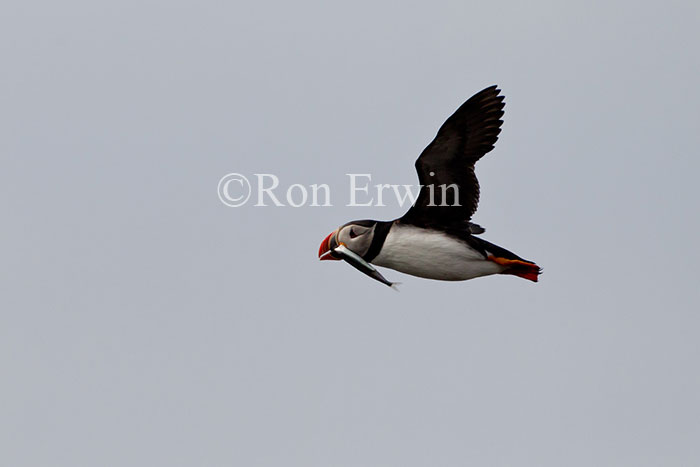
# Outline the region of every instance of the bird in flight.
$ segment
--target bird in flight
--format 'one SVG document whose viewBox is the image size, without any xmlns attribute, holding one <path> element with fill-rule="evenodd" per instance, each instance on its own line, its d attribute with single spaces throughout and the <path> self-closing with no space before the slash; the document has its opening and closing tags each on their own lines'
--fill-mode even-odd
<svg viewBox="0 0 700 467">
<path fill-rule="evenodd" d="M 327 236 L 321 243 L 318 254 L 320 260 L 344 260 L 362 272 L 387 285 L 395 287 L 397 283 L 388 281 L 373 265 L 385 267 L 418 277 L 446 281 L 459 281 L 495 274 L 512 275 L 536 282 L 541 271 L 539 266 L 477 236 L 486 230 L 471 221 L 479 201 L 479 184 L 474 172 L 475 162 L 493 149 L 501 130 L 504 101 L 499 89 L 494 85 L 479 92 L 466 101 L 444 123 L 433 140 L 422 152 L 415 164 L 421 187 L 415 203 L 401 218 L 391 221 L 359 220 L 346 223 Z"/>
</svg>

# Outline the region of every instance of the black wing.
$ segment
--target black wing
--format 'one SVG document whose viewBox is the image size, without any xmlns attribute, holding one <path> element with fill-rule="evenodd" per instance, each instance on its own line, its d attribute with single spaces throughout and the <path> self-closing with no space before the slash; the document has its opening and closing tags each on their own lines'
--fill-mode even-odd
<svg viewBox="0 0 700 467">
<path fill-rule="evenodd" d="M 501 130 L 504 102 L 504 97 L 499 95 L 500 90 L 494 85 L 477 93 L 456 110 L 454 114 L 448 118 L 439 130 L 434 140 L 424 149 L 415 164 L 422 187 L 416 202 L 400 220 L 403 223 L 432 228 L 467 227 L 471 225 L 469 221 L 477 208 L 479 197 L 479 184 L 474 172 L 474 165 L 482 156 L 492 150 Z"/>
</svg>

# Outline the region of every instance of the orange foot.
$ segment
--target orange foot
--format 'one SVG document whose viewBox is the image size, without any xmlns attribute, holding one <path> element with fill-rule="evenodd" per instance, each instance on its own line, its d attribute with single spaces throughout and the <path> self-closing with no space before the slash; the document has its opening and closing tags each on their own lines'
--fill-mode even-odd
<svg viewBox="0 0 700 467">
<path fill-rule="evenodd" d="M 521 260 L 515 260 L 498 257 L 492 255 L 486 258 L 506 268 L 501 274 L 508 274 L 517 276 L 534 282 L 538 282 L 538 276 L 542 272 L 541 268 L 534 263 Z"/>
</svg>

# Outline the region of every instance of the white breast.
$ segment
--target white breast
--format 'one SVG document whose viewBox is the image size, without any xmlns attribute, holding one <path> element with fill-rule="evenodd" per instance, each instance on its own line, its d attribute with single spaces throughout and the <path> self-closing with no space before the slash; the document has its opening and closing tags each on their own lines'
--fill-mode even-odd
<svg viewBox="0 0 700 467">
<path fill-rule="evenodd" d="M 502 266 L 485 259 L 483 255 L 470 247 L 467 243 L 438 231 L 424 229 L 408 225 L 394 224 L 391 229 L 380 252 L 371 263 L 416 276 L 425 278 L 454 281 L 471 279 L 477 277 L 499 273 L 503 270 Z"/>
</svg>

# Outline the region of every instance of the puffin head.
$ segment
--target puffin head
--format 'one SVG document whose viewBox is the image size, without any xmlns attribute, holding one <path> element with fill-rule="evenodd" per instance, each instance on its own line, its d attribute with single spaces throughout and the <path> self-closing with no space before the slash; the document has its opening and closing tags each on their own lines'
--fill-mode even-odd
<svg viewBox="0 0 700 467">
<path fill-rule="evenodd" d="M 374 233 L 377 221 L 371 220 L 359 220 L 347 223 L 337 229 L 326 237 L 322 242 L 320 246 L 318 255 L 320 260 L 340 260 L 341 258 L 334 255 L 335 248 L 342 244 L 353 252 L 362 257 L 367 253 L 374 237 Z"/>
</svg>

